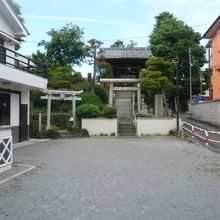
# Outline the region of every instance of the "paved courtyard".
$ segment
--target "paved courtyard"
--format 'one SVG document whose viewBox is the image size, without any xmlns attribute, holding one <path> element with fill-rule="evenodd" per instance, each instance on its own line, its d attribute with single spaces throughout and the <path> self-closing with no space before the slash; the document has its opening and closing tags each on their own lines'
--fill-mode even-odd
<svg viewBox="0 0 220 220">
<path fill-rule="evenodd" d="M 58 219 L 69 220 L 168 220 L 220 220 L 220 154 L 211 151 L 205 147 L 170 137 L 149 137 L 145 138 L 92 138 L 57 140 L 41 143 L 14 150 L 14 163 L 19 164 L 0 176 L 0 182 L 6 178 L 27 168 L 18 165 L 30 165 L 33 169 L 0 185 L 0 219 L 9 220 L 38 220 L 49 219 L 54 220 Z"/>
</svg>

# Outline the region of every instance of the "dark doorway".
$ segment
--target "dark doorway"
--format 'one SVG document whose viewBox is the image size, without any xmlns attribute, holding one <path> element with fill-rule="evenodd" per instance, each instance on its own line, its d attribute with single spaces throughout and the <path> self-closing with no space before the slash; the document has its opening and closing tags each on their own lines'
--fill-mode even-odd
<svg viewBox="0 0 220 220">
<path fill-rule="evenodd" d="M 28 140 L 28 128 L 27 121 L 28 109 L 28 105 L 24 104 L 21 104 L 20 109 L 20 141 L 23 141 Z"/>
<path fill-rule="evenodd" d="M 0 93 L 0 126 L 3 125 L 10 125 L 10 94 L 4 93 Z"/>
<path fill-rule="evenodd" d="M 0 38 L 0 62 L 5 63 L 6 63 L 6 49 L 4 47 L 4 40 Z"/>
</svg>

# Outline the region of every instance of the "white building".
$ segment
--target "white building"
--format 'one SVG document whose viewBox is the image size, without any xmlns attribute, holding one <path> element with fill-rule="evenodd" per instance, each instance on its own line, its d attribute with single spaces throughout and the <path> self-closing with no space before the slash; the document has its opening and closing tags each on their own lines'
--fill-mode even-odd
<svg viewBox="0 0 220 220">
<path fill-rule="evenodd" d="M 16 39 L 22 37 L 26 37 L 29 33 L 7 2 L 7 0 L 1 0 L 0 3 L 0 167 L 5 161 L 3 153 L 10 154 L 2 150 L 8 139 L 4 142 L 3 138 L 12 136 L 13 143 L 20 142 L 29 139 L 29 119 L 30 97 L 30 90 L 43 89 L 47 89 L 47 79 L 38 76 L 31 73 L 38 71 L 39 64 L 22 55 L 15 52 L 15 45 L 20 43 Z"/>
</svg>

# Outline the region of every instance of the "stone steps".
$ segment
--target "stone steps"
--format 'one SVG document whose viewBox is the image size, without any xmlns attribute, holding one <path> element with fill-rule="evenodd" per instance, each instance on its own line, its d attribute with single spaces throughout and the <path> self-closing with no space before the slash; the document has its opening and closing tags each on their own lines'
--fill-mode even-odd
<svg viewBox="0 0 220 220">
<path fill-rule="evenodd" d="M 133 120 L 133 116 L 131 110 L 131 92 L 118 92 L 116 96 L 116 101 L 115 105 L 116 105 L 118 112 L 118 122 L 119 120 L 118 128 L 118 132 L 119 136 L 135 136 L 136 134 L 135 126 L 134 125 Z"/>
<path fill-rule="evenodd" d="M 119 127 L 119 136 L 135 136 L 136 134 L 135 126 L 132 124 L 119 124 L 118 129 Z"/>
</svg>

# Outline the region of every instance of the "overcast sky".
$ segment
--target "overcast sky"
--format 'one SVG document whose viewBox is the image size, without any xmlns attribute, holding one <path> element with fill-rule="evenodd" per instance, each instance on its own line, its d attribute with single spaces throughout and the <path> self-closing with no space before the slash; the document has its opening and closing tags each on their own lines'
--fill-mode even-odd
<svg viewBox="0 0 220 220">
<path fill-rule="evenodd" d="M 119 39 L 124 41 L 126 44 L 129 40 L 133 40 L 139 44 L 136 46 L 148 46 L 148 37 L 152 32 L 155 22 L 155 16 L 164 11 L 168 11 L 174 14 L 174 16 L 183 21 L 188 25 L 192 27 L 197 31 L 203 34 L 220 14 L 220 0 L 140 0 L 60 0 L 13 0 L 21 6 L 21 11 L 25 21 L 25 25 L 31 34 L 26 38 L 26 42 L 22 44 L 21 52 L 26 55 L 31 54 L 37 50 L 37 43 L 43 39 L 48 39 L 46 32 L 53 28 L 60 28 L 68 23 L 73 23 L 84 29 L 84 37 L 85 41 L 94 38 L 98 39 L 104 42 L 104 47 L 107 47 L 115 41 Z M 84 66 L 80 68 L 75 66 L 75 69 L 80 70 L 85 77 L 87 72 L 91 72 L 92 68 L 88 66 Z"/>
</svg>

